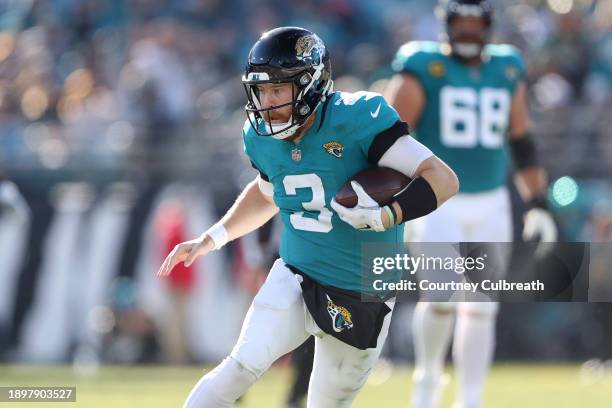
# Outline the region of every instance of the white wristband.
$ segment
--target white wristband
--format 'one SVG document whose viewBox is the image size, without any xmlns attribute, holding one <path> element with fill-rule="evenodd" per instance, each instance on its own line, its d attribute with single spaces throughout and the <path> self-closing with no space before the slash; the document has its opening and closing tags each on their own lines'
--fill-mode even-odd
<svg viewBox="0 0 612 408">
<path fill-rule="evenodd" d="M 228 241 L 228 235 L 227 231 L 224 226 L 220 223 L 214 225 L 207 230 L 205 234 L 209 236 L 213 241 L 214 245 L 214 249 L 217 250 L 223 247 Z"/>
</svg>

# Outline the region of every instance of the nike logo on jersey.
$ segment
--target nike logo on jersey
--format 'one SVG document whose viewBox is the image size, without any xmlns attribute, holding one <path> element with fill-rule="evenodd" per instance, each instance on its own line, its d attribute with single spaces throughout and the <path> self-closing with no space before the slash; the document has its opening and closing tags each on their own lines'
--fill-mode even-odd
<svg viewBox="0 0 612 408">
<path fill-rule="evenodd" d="M 380 110 L 381 105 L 380 102 L 377 108 L 374 112 L 370 112 L 372 118 L 376 119 L 378 115 Z"/>
</svg>

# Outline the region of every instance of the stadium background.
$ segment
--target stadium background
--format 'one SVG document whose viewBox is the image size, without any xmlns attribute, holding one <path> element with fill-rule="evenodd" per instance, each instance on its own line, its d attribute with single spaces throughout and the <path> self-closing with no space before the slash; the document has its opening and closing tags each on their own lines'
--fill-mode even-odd
<svg viewBox="0 0 612 408">
<path fill-rule="evenodd" d="M 391 73 L 389 63 L 398 46 L 411 39 L 437 39 L 440 27 L 432 12 L 433 1 L 364 0 L 236 1 L 209 0 L 49 0 L 1 0 L 0 5 L 0 175 L 16 182 L 26 203 L 13 197 L 0 205 L 0 357 L 7 363 L 67 363 L 86 373 L 101 364 L 172 363 L 215 364 L 230 350 L 250 301 L 265 273 L 266 255 L 253 234 L 166 280 L 155 279 L 154 271 L 173 244 L 195 237 L 222 214 L 254 174 L 242 153 L 240 130 L 244 121 L 244 93 L 239 78 L 249 48 L 264 30 L 281 25 L 299 25 L 319 33 L 330 49 L 336 90 L 382 90 Z M 539 149 L 551 180 L 550 201 L 561 228 L 562 240 L 612 242 L 612 62 L 612 0 L 522 0 L 496 3 L 495 42 L 509 42 L 521 48 L 527 61 L 530 107 Z M 503 305 L 498 326 L 497 361 L 545 361 L 578 363 L 590 359 L 612 359 L 612 312 L 607 304 L 552 303 Z M 412 362 L 410 323 L 413 304 L 399 307 L 384 356 L 395 362 Z M 514 195 L 515 231 L 519 231 L 522 205 Z"/>
</svg>

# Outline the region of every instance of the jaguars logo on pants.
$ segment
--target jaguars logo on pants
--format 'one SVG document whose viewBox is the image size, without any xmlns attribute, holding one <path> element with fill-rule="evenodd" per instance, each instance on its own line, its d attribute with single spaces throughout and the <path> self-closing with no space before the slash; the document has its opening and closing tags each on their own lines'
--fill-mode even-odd
<svg viewBox="0 0 612 408">
<path fill-rule="evenodd" d="M 345 329 L 349 329 L 353 328 L 352 317 L 350 312 L 345 308 L 341 306 L 335 305 L 328 295 L 326 295 L 328 301 L 327 306 L 327 310 L 329 314 L 332 319 L 332 327 L 335 332 L 341 332 Z"/>
</svg>

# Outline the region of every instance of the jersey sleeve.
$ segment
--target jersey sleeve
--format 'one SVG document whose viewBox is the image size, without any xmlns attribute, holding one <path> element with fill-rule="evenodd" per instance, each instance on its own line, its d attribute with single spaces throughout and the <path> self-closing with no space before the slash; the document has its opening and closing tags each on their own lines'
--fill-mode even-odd
<svg viewBox="0 0 612 408">
<path fill-rule="evenodd" d="M 505 51 L 506 57 L 506 64 L 512 67 L 516 70 L 517 76 L 517 82 L 525 79 L 526 73 L 526 68 L 524 59 L 521 53 L 515 46 L 509 45 L 502 46 Z"/>
<path fill-rule="evenodd" d="M 355 109 L 354 115 L 354 119 L 351 121 L 354 127 L 353 134 L 357 135 L 356 141 L 362 153 L 372 164 L 376 164 L 384 152 L 385 146 L 388 148 L 400 137 L 408 133 L 408 128 L 406 124 L 401 121 L 399 116 L 395 109 L 388 104 L 382 95 L 368 92 L 364 92 Z M 386 143 L 382 143 L 383 139 Z"/>
<path fill-rule="evenodd" d="M 525 62 L 520 51 L 514 46 L 506 44 L 496 44 L 487 46 L 488 52 L 502 64 L 502 71 L 507 81 L 511 83 L 512 88 L 515 88 L 518 83 L 525 79 L 526 75 L 526 69 Z"/>
<path fill-rule="evenodd" d="M 247 121 L 244 126 L 242 131 L 243 143 L 243 148 L 246 155 L 249 160 L 252 167 L 259 172 L 260 176 L 264 181 L 269 182 L 269 178 L 265 172 L 262 166 L 259 162 L 256 156 L 256 148 L 253 142 L 254 134 L 249 122 Z"/>
<path fill-rule="evenodd" d="M 422 42 L 409 42 L 399 48 L 392 62 L 391 67 L 395 73 L 402 73 L 411 74 L 422 81 L 426 77 L 427 71 L 427 63 L 430 55 L 424 51 Z"/>
<path fill-rule="evenodd" d="M 518 71 L 518 79 L 523 81 L 526 77 L 526 68 L 525 61 L 520 51 L 514 47 L 511 48 L 513 48 L 515 52 L 513 56 L 514 62 L 515 65 Z"/>
</svg>

